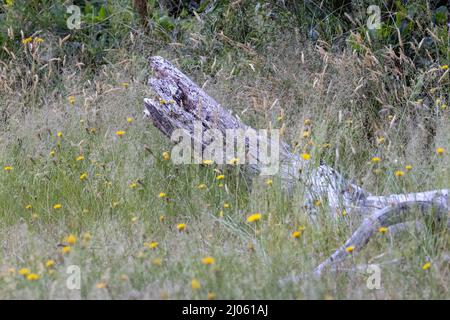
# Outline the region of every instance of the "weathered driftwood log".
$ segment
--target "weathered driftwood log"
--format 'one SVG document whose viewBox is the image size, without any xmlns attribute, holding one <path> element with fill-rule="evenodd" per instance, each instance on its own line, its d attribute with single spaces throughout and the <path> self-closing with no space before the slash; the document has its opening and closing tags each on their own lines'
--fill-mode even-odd
<svg viewBox="0 0 450 320">
<path fill-rule="evenodd" d="M 388 227 L 414 218 L 411 212 L 418 211 L 424 213 L 431 212 L 447 220 L 449 190 L 440 190 L 409 194 L 382 196 L 375 196 L 370 194 L 344 177 L 332 168 L 322 164 L 316 167 L 292 152 L 286 143 L 279 141 L 279 159 L 280 167 L 279 174 L 286 189 L 291 193 L 294 185 L 300 181 L 305 186 L 307 191 L 305 207 L 313 214 L 315 209 L 313 203 L 318 200 L 327 205 L 331 214 L 337 217 L 344 209 L 349 214 L 363 215 L 365 219 L 361 225 L 342 247 L 316 268 L 315 273 L 319 274 L 327 267 L 349 255 L 345 249 L 349 246 L 354 246 L 356 251 L 365 245 L 378 226 Z M 196 122 L 201 124 L 201 132 L 214 129 L 225 135 L 228 129 L 255 130 L 240 121 L 240 119 L 224 108 L 179 70 L 169 62 L 161 57 L 156 56 L 150 58 L 150 65 L 156 77 L 149 80 L 149 86 L 157 93 L 158 99 L 144 99 L 145 108 L 144 113 L 163 134 L 170 138 L 175 129 L 182 129 L 189 134 L 192 140 L 200 143 L 204 150 L 212 140 L 196 135 L 194 128 Z M 246 144 L 245 157 L 246 161 L 246 174 L 253 175 L 260 173 L 264 164 L 257 149 Z M 261 137 L 257 136 L 258 142 L 262 141 Z M 269 139 L 269 145 L 275 141 Z"/>
<path fill-rule="evenodd" d="M 145 99 L 145 115 L 151 119 L 156 127 L 163 133 L 170 138 L 175 129 L 183 129 L 190 132 L 193 140 L 199 139 L 194 133 L 194 123 L 199 120 L 203 127 L 203 131 L 210 129 L 216 129 L 225 135 L 228 129 L 254 130 L 243 123 L 235 116 L 225 109 L 185 75 L 166 60 L 160 57 L 151 57 L 150 66 L 154 70 L 156 77 L 149 80 L 149 84 L 158 96 L 160 100 Z M 279 149 L 280 175 L 287 190 L 291 190 L 294 184 L 300 180 L 306 187 L 308 191 L 308 198 L 307 205 L 311 212 L 314 208 L 313 204 L 315 200 L 326 200 L 333 213 L 338 214 L 344 209 L 349 212 L 361 205 L 368 194 L 356 185 L 345 179 L 333 169 L 325 165 L 321 165 L 317 168 L 312 167 L 309 162 L 304 160 L 298 155 L 291 152 L 288 145 L 280 140 Z M 258 174 L 262 165 L 260 157 L 256 148 L 248 148 L 246 154 L 246 163 L 256 163 L 248 165 L 250 174 Z M 206 146 L 209 141 L 200 141 Z"/>
</svg>

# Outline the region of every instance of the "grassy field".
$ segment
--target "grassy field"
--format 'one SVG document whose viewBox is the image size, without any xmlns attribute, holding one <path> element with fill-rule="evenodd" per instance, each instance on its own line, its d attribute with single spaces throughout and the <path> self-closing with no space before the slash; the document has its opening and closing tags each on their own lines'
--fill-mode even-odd
<svg viewBox="0 0 450 320">
<path fill-rule="evenodd" d="M 3 86 L 0 103 L 7 116 L 0 129 L 0 299 L 390 299 L 449 299 L 450 270 L 449 266 L 450 240 L 448 232 L 426 228 L 419 233 L 412 228 L 394 236 L 380 231 L 363 251 L 353 253 L 340 271 L 328 271 L 320 279 L 312 277 L 311 271 L 346 240 L 360 222 L 360 217 L 345 215 L 336 220 L 329 218 L 326 205 L 319 204 L 321 218 L 313 222 L 303 208 L 304 190 L 300 184 L 291 198 L 282 192 L 278 177 L 257 177 L 249 187 L 239 172 L 239 166 L 227 167 L 187 165 L 175 167 L 170 160 L 171 143 L 142 116 L 143 99 L 153 94 L 146 85 L 149 74 L 146 58 L 147 54 L 159 54 L 171 60 L 215 98 L 255 128 L 281 128 L 285 140 L 295 146 L 296 152 L 309 151 L 316 166 L 321 159 L 374 194 L 414 192 L 450 187 L 450 121 L 448 103 L 448 68 L 437 63 L 421 71 L 421 88 L 429 98 L 425 103 L 415 92 L 417 83 L 409 84 L 402 78 L 386 88 L 380 73 L 384 66 L 374 65 L 350 50 L 327 52 L 290 32 L 266 44 L 253 55 L 240 48 L 215 60 L 212 55 L 202 64 L 202 56 L 186 54 L 193 43 L 148 47 L 134 44 L 150 40 L 133 35 L 121 49 L 110 50 L 108 57 L 115 57 L 93 72 L 74 64 L 63 67 L 57 85 L 53 85 L 54 70 L 40 62 L 39 48 L 31 50 L 24 44 L 22 56 L 1 66 L 0 82 Z M 355 267 L 376 263 L 381 269 L 381 289 L 367 288 L 368 271 Z M 67 268 L 78 265 L 81 275 L 81 290 L 69 290 Z M 384 92 L 382 109 L 377 111 L 368 95 L 375 90 Z M 299 282 L 283 284 L 279 280 L 294 274 L 304 276 Z M 398 93 L 404 104 L 398 107 L 387 103 Z M 32 106 L 43 92 L 46 99 L 38 109 Z M 250 222 L 246 218 L 255 213 L 261 213 L 261 220 Z M 37 81 L 32 74 L 38 69 L 42 72 Z M 43 37 L 42 50 L 51 39 Z M 439 87 L 429 84 L 440 78 Z"/>
</svg>

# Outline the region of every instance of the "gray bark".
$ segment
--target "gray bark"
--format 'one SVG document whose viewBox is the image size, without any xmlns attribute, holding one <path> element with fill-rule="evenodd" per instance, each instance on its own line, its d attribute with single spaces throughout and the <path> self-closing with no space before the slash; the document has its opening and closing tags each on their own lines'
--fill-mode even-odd
<svg viewBox="0 0 450 320">
<path fill-rule="evenodd" d="M 336 217 L 345 209 L 348 214 L 361 215 L 365 217 L 363 222 L 346 243 L 316 268 L 315 273 L 320 274 L 327 267 L 349 255 L 345 250 L 349 246 L 354 246 L 356 251 L 361 249 L 369 240 L 371 236 L 379 226 L 388 227 L 414 218 L 413 212 L 432 213 L 447 220 L 449 190 L 445 189 L 411 194 L 403 194 L 383 196 L 372 195 L 344 177 L 331 167 L 324 165 L 314 166 L 309 162 L 304 160 L 298 155 L 293 153 L 285 142 L 280 141 L 280 169 L 279 174 L 286 189 L 291 193 L 295 184 L 299 181 L 305 185 L 307 190 L 305 207 L 313 214 L 315 209 L 314 202 L 318 200 L 327 205 L 331 214 Z M 253 130 L 212 98 L 202 89 L 168 61 L 161 57 L 156 56 L 150 58 L 150 65 L 156 77 L 149 79 L 149 85 L 157 95 L 158 99 L 144 99 L 145 108 L 144 113 L 163 134 L 170 138 L 175 129 L 183 129 L 190 133 L 191 139 L 197 139 L 194 134 L 194 121 L 200 121 L 202 125 L 202 130 L 215 129 L 225 135 L 227 129 L 234 129 Z M 246 162 L 252 159 L 254 163 L 246 166 L 246 173 L 251 176 L 257 175 L 261 170 L 262 163 L 257 150 L 249 147 L 246 151 Z M 208 141 L 200 140 L 201 145 L 206 148 Z"/>
</svg>

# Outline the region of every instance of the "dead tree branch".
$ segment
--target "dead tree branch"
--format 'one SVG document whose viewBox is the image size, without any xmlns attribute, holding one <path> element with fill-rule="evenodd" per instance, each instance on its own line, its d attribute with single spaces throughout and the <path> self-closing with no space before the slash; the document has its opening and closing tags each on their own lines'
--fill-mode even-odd
<svg viewBox="0 0 450 320">
<path fill-rule="evenodd" d="M 349 255 L 345 249 L 352 245 L 357 252 L 367 243 L 379 226 L 387 227 L 413 219 L 412 213 L 417 211 L 423 214 L 433 214 L 437 217 L 446 219 L 450 207 L 448 202 L 449 190 L 439 190 L 408 194 L 381 196 L 372 195 L 345 178 L 331 167 L 324 165 L 315 167 L 308 161 L 303 160 L 299 155 L 293 153 L 285 142 L 279 140 L 280 166 L 279 174 L 286 189 L 291 193 L 294 185 L 300 181 L 306 186 L 307 193 L 305 205 L 311 213 L 315 211 L 313 203 L 318 200 L 328 205 L 330 213 L 336 217 L 345 209 L 349 214 L 362 215 L 366 218 L 361 225 L 346 242 L 346 243 L 315 269 L 315 274 L 319 275 L 326 268 L 335 262 L 343 259 Z M 144 113 L 163 134 L 170 138 L 175 129 L 183 129 L 188 133 L 192 140 L 199 142 L 205 149 L 210 141 L 202 136 L 196 137 L 194 130 L 194 123 L 201 122 L 201 132 L 211 129 L 217 130 L 224 135 L 227 130 L 233 129 L 254 130 L 213 99 L 195 83 L 168 61 L 161 57 L 156 56 L 150 58 L 150 65 L 156 77 L 149 80 L 149 85 L 155 92 L 159 99 L 144 99 L 145 108 Z M 259 174 L 263 165 L 257 149 L 250 147 L 246 150 L 246 173 L 251 176 Z M 274 140 L 269 140 L 269 144 L 273 144 Z"/>
</svg>

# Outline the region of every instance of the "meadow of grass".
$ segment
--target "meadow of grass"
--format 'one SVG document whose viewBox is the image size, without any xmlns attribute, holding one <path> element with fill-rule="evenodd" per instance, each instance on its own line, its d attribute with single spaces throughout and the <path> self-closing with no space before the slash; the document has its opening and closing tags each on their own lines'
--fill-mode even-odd
<svg viewBox="0 0 450 320">
<path fill-rule="evenodd" d="M 369 56 L 362 57 L 351 51 L 327 52 L 293 31 L 286 35 L 281 34 L 260 48 L 256 55 L 240 48 L 222 55 L 206 57 L 186 54 L 201 37 L 193 31 L 191 42 L 157 46 L 143 34 L 131 34 L 121 48 L 110 51 L 104 63 L 94 72 L 75 62 L 60 66 L 58 75 L 40 55 L 54 39 L 42 36 L 43 41 L 32 47 L 24 42 L 22 55 L 0 66 L 2 121 L 0 131 L 0 299 L 391 299 L 448 299 L 450 278 L 449 258 L 450 242 L 448 232 L 426 228 L 419 233 L 412 228 L 394 236 L 380 231 L 365 249 L 351 256 L 340 271 L 328 271 L 320 278 L 311 277 L 311 271 L 346 240 L 360 222 L 361 218 L 345 215 L 336 220 L 328 217 L 326 204 L 318 204 L 321 212 L 318 220 L 312 221 L 303 207 L 304 191 L 301 183 L 291 197 L 283 193 L 277 177 L 257 177 L 250 185 L 239 173 L 239 166 L 227 167 L 187 165 L 177 166 L 170 162 L 171 143 L 142 116 L 143 98 L 153 94 L 146 85 L 149 74 L 146 58 L 150 54 L 159 54 L 171 60 L 215 98 L 255 128 L 281 128 L 284 138 L 299 152 L 308 151 L 317 166 L 320 158 L 373 194 L 415 192 L 450 187 L 450 121 L 448 105 L 448 68 L 437 63 L 421 71 L 420 89 L 428 94 L 425 102 L 415 92 L 419 85 L 405 81 L 396 87 L 386 87 L 380 74 L 384 67 L 374 64 Z M 381 289 L 372 290 L 367 287 L 368 271 L 353 266 L 377 263 L 381 269 Z M 67 289 L 68 266 L 79 266 L 81 273 L 81 290 Z M 298 283 L 281 284 L 279 280 L 293 274 L 304 275 Z M 376 109 L 370 94 L 379 89 L 383 109 Z M 249 223 L 247 216 L 261 213 L 261 219 Z"/>
</svg>

